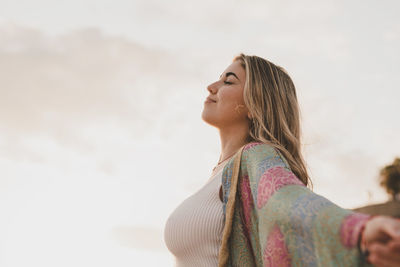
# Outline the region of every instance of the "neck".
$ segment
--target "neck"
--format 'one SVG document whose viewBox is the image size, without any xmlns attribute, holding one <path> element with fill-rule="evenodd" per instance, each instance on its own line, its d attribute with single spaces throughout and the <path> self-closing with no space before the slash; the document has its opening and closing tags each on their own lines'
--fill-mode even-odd
<svg viewBox="0 0 400 267">
<path fill-rule="evenodd" d="M 219 129 L 221 144 L 221 152 L 219 162 L 221 162 L 232 156 L 244 145 L 248 143 L 248 139 L 249 135 L 248 134 L 249 130 L 248 125 L 237 125 L 233 126 Z"/>
</svg>

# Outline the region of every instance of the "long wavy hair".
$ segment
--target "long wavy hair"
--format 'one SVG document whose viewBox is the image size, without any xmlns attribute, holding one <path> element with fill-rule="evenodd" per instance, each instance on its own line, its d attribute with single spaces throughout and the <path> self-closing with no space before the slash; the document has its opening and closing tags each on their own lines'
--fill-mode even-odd
<svg viewBox="0 0 400 267">
<path fill-rule="evenodd" d="M 249 111 L 250 117 L 250 124 L 249 141 L 256 141 L 269 144 L 276 148 L 284 157 L 287 161 L 293 173 L 307 186 L 311 181 L 308 175 L 306 166 L 301 151 L 301 144 L 300 139 L 301 135 L 299 107 L 297 99 L 295 87 L 287 72 L 281 67 L 276 65 L 269 61 L 259 57 L 241 54 L 233 59 L 240 62 L 246 73 L 246 80 L 244 90 L 244 102 Z"/>
</svg>

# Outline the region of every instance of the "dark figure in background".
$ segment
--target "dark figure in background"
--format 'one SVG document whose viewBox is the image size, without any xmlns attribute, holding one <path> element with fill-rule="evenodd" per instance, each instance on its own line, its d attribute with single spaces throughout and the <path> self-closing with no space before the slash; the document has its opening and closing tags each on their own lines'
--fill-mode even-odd
<svg viewBox="0 0 400 267">
<path fill-rule="evenodd" d="M 390 196 L 390 201 L 380 204 L 371 205 L 355 209 L 355 211 L 375 215 L 387 215 L 396 217 L 400 219 L 400 158 L 396 158 L 393 163 L 384 167 L 380 172 L 380 185 L 385 188 L 385 189 Z"/>
</svg>

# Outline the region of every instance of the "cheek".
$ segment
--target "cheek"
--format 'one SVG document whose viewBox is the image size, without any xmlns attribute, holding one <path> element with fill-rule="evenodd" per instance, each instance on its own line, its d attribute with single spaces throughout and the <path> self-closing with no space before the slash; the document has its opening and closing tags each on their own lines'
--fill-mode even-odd
<svg viewBox="0 0 400 267">
<path fill-rule="evenodd" d="M 234 115 L 235 117 L 239 115 L 241 117 L 242 113 L 246 113 L 247 112 L 243 112 L 246 110 L 243 97 L 240 92 L 233 92 L 235 93 L 229 92 L 231 93 L 227 93 L 221 94 L 219 103 L 217 103 L 219 108 L 222 113 Z"/>
<path fill-rule="evenodd" d="M 224 103 L 224 105 L 231 105 L 235 106 L 238 104 L 244 104 L 243 94 L 240 90 L 236 89 L 237 90 L 233 90 L 222 92 L 221 93 L 220 97 L 221 103 Z"/>
</svg>

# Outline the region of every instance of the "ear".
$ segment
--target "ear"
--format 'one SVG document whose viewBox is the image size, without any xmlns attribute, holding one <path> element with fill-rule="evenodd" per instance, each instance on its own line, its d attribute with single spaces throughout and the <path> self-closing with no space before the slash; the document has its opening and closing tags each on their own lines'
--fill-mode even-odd
<svg viewBox="0 0 400 267">
<path fill-rule="evenodd" d="M 250 119 L 252 119 L 252 117 L 249 111 L 247 114 L 247 117 Z"/>
</svg>

